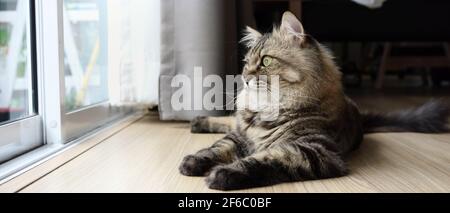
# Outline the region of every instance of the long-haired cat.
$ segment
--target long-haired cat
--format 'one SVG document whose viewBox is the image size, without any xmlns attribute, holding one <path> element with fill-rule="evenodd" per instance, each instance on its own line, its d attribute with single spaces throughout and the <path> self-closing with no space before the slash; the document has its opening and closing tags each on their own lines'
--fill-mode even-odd
<svg viewBox="0 0 450 213">
<path fill-rule="evenodd" d="M 430 102 L 418 108 L 389 114 L 361 113 L 356 105 L 344 94 L 341 82 L 341 74 L 330 52 L 310 36 L 305 34 L 302 24 L 292 13 L 286 12 L 283 16 L 281 26 L 274 29 L 272 33 L 264 35 L 248 27 L 243 41 L 249 48 L 243 73 L 246 85 L 256 82 L 260 75 L 279 75 L 279 114 L 275 120 L 267 121 L 260 118 L 267 111 L 253 111 L 248 108 L 238 110 L 233 118 L 219 118 L 207 117 L 195 119 L 192 123 L 192 132 L 227 132 L 226 136 L 209 148 L 201 150 L 197 153 L 185 157 L 180 167 L 180 173 L 189 176 L 207 176 L 206 181 L 210 189 L 229 190 L 271 185 L 278 183 L 340 177 L 349 173 L 343 158 L 352 151 L 358 148 L 363 139 L 363 134 L 371 132 L 409 132 L 438 133 L 448 131 L 448 120 L 450 113 L 448 105 L 438 101 Z M 248 86 L 238 96 L 237 102 L 247 101 L 249 97 L 255 96 L 255 90 Z"/>
</svg>

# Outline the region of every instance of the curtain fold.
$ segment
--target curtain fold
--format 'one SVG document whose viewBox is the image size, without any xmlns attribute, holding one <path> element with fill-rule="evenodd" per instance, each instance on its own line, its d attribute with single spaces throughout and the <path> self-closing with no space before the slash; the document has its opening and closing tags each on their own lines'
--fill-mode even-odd
<svg viewBox="0 0 450 213">
<path fill-rule="evenodd" d="M 235 0 L 166 0 L 161 2 L 161 20 L 162 24 L 161 35 L 161 71 L 159 81 L 159 102 L 160 118 L 163 120 L 190 120 L 197 116 L 211 115 L 216 116 L 225 114 L 225 111 L 219 111 L 200 109 L 195 109 L 194 105 L 202 104 L 202 96 L 212 88 L 205 87 L 198 91 L 193 88 L 176 87 L 172 86 L 173 81 L 176 76 L 182 75 L 188 77 L 191 81 L 192 85 L 202 84 L 201 80 L 210 75 L 214 75 L 221 76 L 224 80 L 226 74 L 230 74 L 236 73 L 237 59 L 236 35 L 234 6 Z M 183 91 L 193 95 L 182 97 L 192 104 L 190 109 L 177 110 L 172 104 L 173 94 L 182 89 L 191 91 Z M 194 74 L 194 69 L 202 69 L 203 78 L 196 78 L 201 81 L 195 81 Z M 219 91 L 223 94 L 223 90 Z"/>
</svg>

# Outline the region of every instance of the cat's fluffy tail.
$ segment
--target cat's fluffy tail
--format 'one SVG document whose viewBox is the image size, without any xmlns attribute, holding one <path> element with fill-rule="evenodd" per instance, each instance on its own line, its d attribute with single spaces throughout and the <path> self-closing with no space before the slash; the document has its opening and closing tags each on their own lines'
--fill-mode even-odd
<svg viewBox="0 0 450 213">
<path fill-rule="evenodd" d="M 363 126 L 365 134 L 366 133 L 395 132 L 407 132 L 430 133 L 444 133 L 450 131 L 449 119 L 450 117 L 450 104 L 440 100 L 433 100 L 419 107 L 385 114 L 381 113 L 371 113 L 373 112 L 362 113 Z"/>
</svg>

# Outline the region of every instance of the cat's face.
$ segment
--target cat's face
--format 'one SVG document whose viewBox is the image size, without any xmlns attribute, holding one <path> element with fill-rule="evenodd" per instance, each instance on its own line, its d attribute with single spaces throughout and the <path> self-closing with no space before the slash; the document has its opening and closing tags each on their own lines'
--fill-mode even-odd
<svg viewBox="0 0 450 213">
<path fill-rule="evenodd" d="M 243 70 L 244 79 L 249 86 L 253 81 L 257 81 L 259 76 L 264 76 L 279 75 L 282 85 L 299 83 L 310 78 L 316 77 L 320 65 L 319 50 L 314 40 L 304 34 L 303 27 L 298 19 L 292 14 L 288 12 L 283 16 L 283 20 L 280 28 L 275 28 L 272 33 L 263 35 L 251 28 L 247 28 L 246 36 L 243 38 L 243 42 L 248 46 L 249 50 L 244 60 L 246 64 Z"/>
<path fill-rule="evenodd" d="M 276 88 L 280 95 L 280 105 L 295 105 L 306 98 L 314 98 L 331 86 L 336 85 L 340 85 L 340 75 L 336 70 L 334 63 L 331 56 L 326 49 L 311 37 L 305 35 L 303 27 L 299 20 L 290 12 L 286 12 L 283 16 L 282 22 L 280 27 L 274 29 L 272 33 L 263 35 L 257 31 L 251 28 L 247 28 L 246 35 L 241 41 L 247 45 L 249 50 L 244 60 L 246 64 L 243 69 L 243 79 L 246 86 L 242 95 L 248 96 L 248 99 L 255 99 L 257 89 L 266 89 L 273 84 L 271 76 L 278 76 L 278 88 Z M 269 105 L 274 103 L 266 104 L 264 105 Z"/>
</svg>

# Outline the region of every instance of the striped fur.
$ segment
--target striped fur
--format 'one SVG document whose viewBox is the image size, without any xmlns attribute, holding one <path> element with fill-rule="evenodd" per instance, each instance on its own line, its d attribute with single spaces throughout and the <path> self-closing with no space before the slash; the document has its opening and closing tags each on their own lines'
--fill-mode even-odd
<svg viewBox="0 0 450 213">
<path fill-rule="evenodd" d="M 192 132 L 197 133 L 218 132 L 228 134 L 211 147 L 185 157 L 180 167 L 180 173 L 190 176 L 206 176 L 207 185 L 212 189 L 225 190 L 242 189 L 252 187 L 266 186 L 286 182 L 310 180 L 339 177 L 349 173 L 343 159 L 349 153 L 358 148 L 363 139 L 364 132 L 385 131 L 394 130 L 398 131 L 439 132 L 445 131 L 446 120 L 450 114 L 450 109 L 439 102 L 432 102 L 418 109 L 386 115 L 371 113 L 360 113 L 356 105 L 344 95 L 341 83 L 341 75 L 328 50 L 311 37 L 304 34 L 302 24 L 288 11 L 283 17 L 282 25 L 270 34 L 263 35 L 250 28 L 244 42 L 251 48 L 245 59 L 247 63 L 243 71 L 244 78 L 261 75 L 280 75 L 280 113 L 275 121 L 260 120 L 262 115 L 271 111 L 253 111 L 248 108 L 237 111 L 233 117 L 214 118 L 206 117 L 198 118 L 192 121 Z M 255 94 L 247 87 L 239 95 L 237 102 L 246 101 Z M 261 58 L 268 55 L 275 59 L 270 67 L 261 67 Z M 292 31 L 296 29 L 302 32 Z"/>
</svg>

